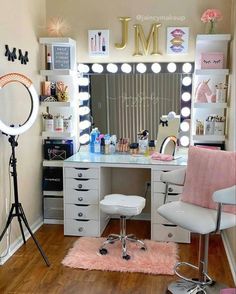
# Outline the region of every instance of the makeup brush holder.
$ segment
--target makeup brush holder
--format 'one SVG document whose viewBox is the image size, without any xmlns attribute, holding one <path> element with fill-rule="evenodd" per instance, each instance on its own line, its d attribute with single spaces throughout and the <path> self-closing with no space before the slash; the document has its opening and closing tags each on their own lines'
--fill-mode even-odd
<svg viewBox="0 0 236 294">
<path fill-rule="evenodd" d="M 44 130 L 50 132 L 54 131 L 54 120 L 52 119 L 45 119 L 43 120 L 44 124 Z"/>
<path fill-rule="evenodd" d="M 213 135 L 214 133 L 214 128 L 215 122 L 213 121 L 205 121 L 204 124 L 204 135 Z"/>
<path fill-rule="evenodd" d="M 227 89 L 216 89 L 216 103 L 225 103 L 226 101 L 226 97 Z"/>
<path fill-rule="evenodd" d="M 224 135 L 224 129 L 225 123 L 223 122 L 215 122 L 214 125 L 214 135 Z"/>
</svg>

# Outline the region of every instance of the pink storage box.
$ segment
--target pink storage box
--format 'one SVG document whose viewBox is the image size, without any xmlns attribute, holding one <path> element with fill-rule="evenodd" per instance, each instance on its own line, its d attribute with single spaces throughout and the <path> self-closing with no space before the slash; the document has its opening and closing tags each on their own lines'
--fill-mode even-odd
<svg viewBox="0 0 236 294">
<path fill-rule="evenodd" d="M 222 52 L 204 52 L 206 53 L 201 53 L 201 69 L 223 69 L 224 59 L 224 53 Z"/>
</svg>

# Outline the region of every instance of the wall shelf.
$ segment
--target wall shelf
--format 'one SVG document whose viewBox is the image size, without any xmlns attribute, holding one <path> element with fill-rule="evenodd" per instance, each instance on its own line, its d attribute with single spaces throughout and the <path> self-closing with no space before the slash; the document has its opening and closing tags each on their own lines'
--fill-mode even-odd
<svg viewBox="0 0 236 294">
<path fill-rule="evenodd" d="M 73 75 L 76 76 L 77 74 L 77 72 L 72 70 L 66 69 L 57 69 L 55 70 L 40 70 L 40 75 L 45 76 L 73 76 Z"/>
<path fill-rule="evenodd" d="M 196 75 L 228 75 L 229 73 L 229 69 L 196 69 L 195 72 Z"/>
<path fill-rule="evenodd" d="M 209 142 L 220 142 L 225 141 L 225 136 L 215 135 L 193 135 L 193 139 L 194 141 Z"/>
<path fill-rule="evenodd" d="M 72 106 L 72 102 L 68 101 L 69 102 L 64 102 L 57 101 L 53 102 L 41 102 L 41 106 L 50 107 L 70 107 Z"/>
<path fill-rule="evenodd" d="M 63 167 L 63 160 L 43 160 L 43 167 Z"/>
<path fill-rule="evenodd" d="M 202 108 L 209 109 L 216 108 L 223 109 L 227 108 L 227 103 L 199 103 L 195 102 L 193 106 L 195 108 Z"/>
<path fill-rule="evenodd" d="M 199 34 L 201 35 L 197 35 L 197 42 L 201 41 L 205 42 L 220 41 L 230 41 L 231 37 L 231 35 L 229 34 Z"/>
<path fill-rule="evenodd" d="M 43 196 L 52 196 L 59 197 L 63 197 L 63 191 L 43 191 Z"/>
<path fill-rule="evenodd" d="M 42 137 L 45 138 L 51 137 L 52 138 L 58 138 L 62 139 L 71 138 L 73 137 L 73 133 L 67 132 L 55 132 L 57 131 L 53 132 L 43 131 L 42 133 Z"/>
<path fill-rule="evenodd" d="M 70 45 L 74 45 L 76 44 L 75 40 L 71 39 L 72 38 L 64 37 L 60 38 L 56 37 L 54 38 L 46 37 L 44 38 L 40 38 L 39 41 L 40 44 L 49 45 L 63 45 L 67 44 Z"/>
</svg>

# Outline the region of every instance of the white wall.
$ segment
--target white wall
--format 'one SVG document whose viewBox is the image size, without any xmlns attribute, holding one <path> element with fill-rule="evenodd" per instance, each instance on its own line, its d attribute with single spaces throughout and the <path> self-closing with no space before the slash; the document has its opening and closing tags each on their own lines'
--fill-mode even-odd
<svg viewBox="0 0 236 294">
<path fill-rule="evenodd" d="M 98 1 L 90 0 L 50 0 L 46 1 L 47 7 L 47 19 L 60 16 L 66 21 L 70 28 L 68 34 L 77 41 L 77 59 L 81 62 L 93 62 L 93 59 L 88 57 L 88 44 L 87 35 L 89 29 L 110 29 L 110 56 L 107 58 L 94 59 L 98 62 L 103 62 L 114 61 L 118 62 L 131 61 L 152 61 L 156 60 L 161 61 L 171 60 L 184 61 L 194 61 L 194 46 L 196 34 L 205 33 L 205 25 L 200 20 L 203 11 L 208 8 L 219 8 L 222 12 L 224 16 L 223 21 L 219 22 L 217 27 L 218 33 L 230 33 L 231 0 L 183 0 L 179 1 L 167 0 L 146 0 L 148 1 L 126 0 L 115 1 L 103 0 Z M 158 56 L 150 56 L 133 57 L 134 47 L 134 32 L 133 25 L 137 23 L 141 23 L 147 37 L 151 24 L 157 21 L 162 24 L 159 37 L 159 47 L 162 55 Z M 165 53 L 166 41 L 166 28 L 169 26 L 186 26 L 190 27 L 190 39 L 189 54 L 181 56 L 167 56 Z M 129 42 L 125 50 L 118 50 L 114 47 L 114 43 L 121 41 L 121 26 L 118 17 L 130 16 L 132 19 L 129 26 Z"/>
<path fill-rule="evenodd" d="M 17 72 L 27 76 L 31 79 L 38 93 L 40 84 L 39 67 L 39 51 L 38 38 L 45 27 L 45 0 L 20 0 L 22 1 L 13 0 L 6 2 L 1 1 L 0 18 L 0 49 L 1 53 L 0 58 L 0 74 L 1 76 L 10 72 Z M 41 127 L 41 119 L 39 114 L 38 119 L 31 129 L 25 133 L 21 135 L 18 141 L 19 145 L 16 149 L 19 190 L 19 197 L 24 209 L 30 225 L 38 221 L 42 216 L 41 174 L 41 139 L 40 135 Z M 7 122 L 11 122 L 16 115 L 18 122 L 23 122 L 28 114 L 30 97 L 24 87 L 19 84 L 12 83 L 3 88 L 0 92 L 0 118 Z M 8 169 L 8 165 L 10 153 L 10 145 L 8 142 L 8 138 L 0 133 L 0 231 L 6 223 L 6 202 L 10 202 L 10 185 Z M 19 61 L 9 62 L 4 55 L 5 51 L 5 44 L 9 44 L 10 50 L 14 47 L 22 49 L 23 53 L 26 49 L 29 53 L 29 63 L 26 65 L 21 65 Z M 11 244 L 21 235 L 18 227 L 18 223 L 15 219 L 12 224 L 11 233 Z M 6 235 L 0 245 L 0 254 L 2 254 L 6 248 L 7 240 Z"/>
</svg>

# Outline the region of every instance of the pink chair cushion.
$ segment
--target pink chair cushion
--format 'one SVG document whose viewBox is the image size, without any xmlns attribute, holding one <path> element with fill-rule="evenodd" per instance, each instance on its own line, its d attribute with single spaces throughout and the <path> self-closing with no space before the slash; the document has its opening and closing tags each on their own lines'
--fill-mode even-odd
<svg viewBox="0 0 236 294">
<path fill-rule="evenodd" d="M 220 292 L 220 294 L 236 294 L 236 288 L 230 288 L 226 289 L 222 289 Z"/>
<path fill-rule="evenodd" d="M 188 155 L 188 163 L 186 173 L 186 177 L 182 195 L 181 198 L 182 201 L 198 205 L 206 208 L 217 209 L 217 205 L 212 199 L 213 192 L 225 188 L 230 187 L 236 184 L 236 152 L 225 151 L 217 150 L 211 150 L 195 147 L 190 147 Z M 227 205 L 222 209 L 226 212 L 236 213 L 236 207 Z"/>
</svg>

